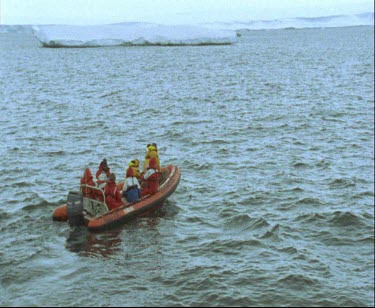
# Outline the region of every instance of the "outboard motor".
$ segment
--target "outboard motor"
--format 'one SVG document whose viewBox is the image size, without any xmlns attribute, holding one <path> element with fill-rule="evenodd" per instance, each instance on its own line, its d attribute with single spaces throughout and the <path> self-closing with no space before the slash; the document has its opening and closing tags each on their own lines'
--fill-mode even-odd
<svg viewBox="0 0 375 308">
<path fill-rule="evenodd" d="M 78 226 L 83 224 L 84 223 L 83 216 L 83 196 L 82 192 L 78 191 L 71 191 L 68 193 L 67 202 L 67 214 L 70 227 Z"/>
</svg>

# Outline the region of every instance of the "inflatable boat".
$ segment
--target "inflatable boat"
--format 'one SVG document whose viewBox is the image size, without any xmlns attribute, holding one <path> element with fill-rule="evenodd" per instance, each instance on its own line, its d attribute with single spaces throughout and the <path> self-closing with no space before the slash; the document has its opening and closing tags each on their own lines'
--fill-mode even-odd
<svg viewBox="0 0 375 308">
<path fill-rule="evenodd" d="M 160 169 L 161 175 L 159 181 L 159 188 L 157 193 L 150 195 L 146 195 L 134 203 L 129 203 L 123 198 L 125 205 L 109 211 L 105 201 L 105 197 L 103 191 L 94 186 L 82 185 L 79 191 L 69 191 L 67 199 L 67 204 L 58 207 L 53 211 L 52 218 L 55 221 L 68 221 L 71 227 L 82 225 L 86 225 L 90 231 L 101 231 L 116 227 L 138 217 L 145 216 L 159 209 L 167 198 L 174 193 L 179 183 L 181 175 L 180 170 L 177 165 L 169 165 Z M 102 198 L 92 199 L 84 196 L 81 189 L 85 187 L 98 190 L 103 194 Z M 121 189 L 124 182 L 118 183 L 118 188 Z"/>
</svg>

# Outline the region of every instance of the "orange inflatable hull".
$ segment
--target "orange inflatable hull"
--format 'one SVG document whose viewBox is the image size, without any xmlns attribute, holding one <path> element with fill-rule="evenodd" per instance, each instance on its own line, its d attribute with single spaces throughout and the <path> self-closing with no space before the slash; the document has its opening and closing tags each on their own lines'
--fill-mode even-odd
<svg viewBox="0 0 375 308">
<path fill-rule="evenodd" d="M 88 223 L 88 229 L 92 231 L 101 231 L 124 223 L 137 217 L 145 216 L 155 211 L 161 207 L 166 199 L 175 191 L 179 183 L 181 175 L 179 168 L 176 166 L 171 165 L 168 166 L 170 174 L 167 180 L 159 187 L 159 191 L 155 194 L 143 197 L 137 203 L 128 204 L 110 211 L 102 216 L 91 219 Z"/>
<path fill-rule="evenodd" d="M 67 205 L 62 205 L 64 206 L 60 206 L 53 211 L 52 217 L 53 221 L 66 221 L 68 220 L 67 209 Z"/>
<path fill-rule="evenodd" d="M 95 217 L 84 222 L 90 231 L 103 231 L 122 224 L 137 217 L 145 216 L 155 211 L 161 207 L 166 199 L 175 191 L 179 183 L 181 176 L 180 169 L 174 165 L 168 165 L 170 166 L 163 167 L 162 170 L 169 169 L 168 177 L 160 184 L 158 192 L 152 195 L 148 195 L 141 198 L 138 202 L 125 205 L 110 211 L 98 217 Z M 57 207 L 53 212 L 52 217 L 54 221 L 68 221 L 67 209 L 67 205 Z M 119 189 L 122 189 L 123 183 L 118 184 Z"/>
</svg>

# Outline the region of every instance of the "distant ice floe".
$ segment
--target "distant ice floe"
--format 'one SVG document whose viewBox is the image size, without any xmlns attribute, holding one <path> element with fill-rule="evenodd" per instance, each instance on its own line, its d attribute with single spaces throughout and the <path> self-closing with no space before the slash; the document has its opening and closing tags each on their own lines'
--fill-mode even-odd
<svg viewBox="0 0 375 308">
<path fill-rule="evenodd" d="M 31 25 L 1 25 L 0 23 L 0 33 L 23 33 L 32 34 L 33 32 L 33 26 Z"/>
<path fill-rule="evenodd" d="M 289 18 L 270 20 L 257 20 L 243 21 L 221 22 L 202 24 L 204 26 L 208 28 L 217 28 L 239 30 L 263 30 L 297 28 L 295 29 L 308 28 L 325 28 L 336 27 L 359 26 L 367 26 L 374 25 L 374 12 L 370 12 L 366 13 L 351 15 L 337 15 L 318 17 L 307 17 Z"/>
<path fill-rule="evenodd" d="M 241 30 L 256 30 L 289 29 L 342 27 L 353 26 L 374 26 L 374 12 L 351 15 L 337 15 L 307 18 L 309 17 L 290 18 L 269 20 L 258 20 L 236 21 L 201 23 L 192 25 L 167 25 L 147 23 L 123 23 L 103 25 L 81 26 L 57 25 L 0 25 L 0 33 L 33 33 L 39 40 L 43 46 L 50 47 L 88 47 L 111 46 L 121 45 L 125 46 L 140 45 L 162 45 L 166 46 L 177 45 L 213 45 L 232 44 L 237 41 L 237 33 Z"/>
<path fill-rule="evenodd" d="M 193 26 L 173 25 L 163 25 L 147 23 L 122 23 L 118 24 L 85 26 L 53 25 L 34 26 L 34 34 L 44 47 L 85 47 L 116 46 L 121 45 L 125 46 L 140 45 L 159 45 L 163 46 L 180 45 L 216 45 L 231 44 L 237 42 L 237 35 L 235 31 L 231 30 L 208 29 L 203 27 Z"/>
</svg>

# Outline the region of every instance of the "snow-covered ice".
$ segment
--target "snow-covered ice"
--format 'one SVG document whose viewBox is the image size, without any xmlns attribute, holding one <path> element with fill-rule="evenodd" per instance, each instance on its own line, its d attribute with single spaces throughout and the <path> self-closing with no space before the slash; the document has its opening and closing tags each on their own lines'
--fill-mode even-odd
<svg viewBox="0 0 375 308">
<path fill-rule="evenodd" d="M 96 47 L 101 46 L 132 45 L 204 45 L 227 44 L 232 44 L 236 42 L 237 36 L 235 30 L 227 30 L 211 29 L 195 26 L 173 25 L 165 25 L 146 23 L 121 23 L 119 24 L 83 26 L 59 25 L 42 25 L 34 27 L 34 34 L 40 41 L 43 46 L 50 47 Z"/>
</svg>

